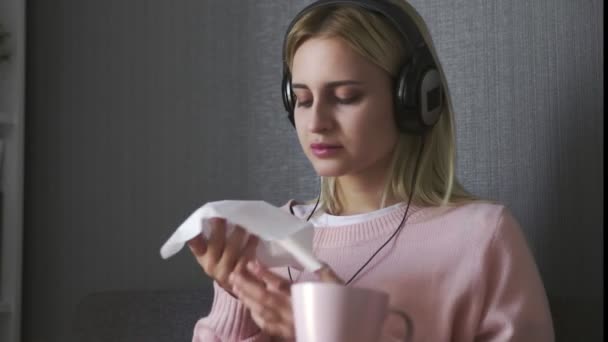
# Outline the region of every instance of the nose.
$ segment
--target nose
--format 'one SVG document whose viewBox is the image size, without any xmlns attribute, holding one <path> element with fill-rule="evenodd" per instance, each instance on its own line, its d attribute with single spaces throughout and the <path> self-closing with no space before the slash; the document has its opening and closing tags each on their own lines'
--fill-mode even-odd
<svg viewBox="0 0 608 342">
<path fill-rule="evenodd" d="M 331 107 L 322 100 L 317 100 L 311 108 L 310 119 L 308 123 L 308 128 L 310 132 L 315 133 L 329 131 L 333 126 L 333 115 Z"/>
</svg>

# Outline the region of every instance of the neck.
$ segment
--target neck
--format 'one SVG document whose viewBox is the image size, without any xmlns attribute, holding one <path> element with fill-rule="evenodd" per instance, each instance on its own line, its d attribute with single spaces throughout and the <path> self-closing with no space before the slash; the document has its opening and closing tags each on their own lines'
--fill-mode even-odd
<svg viewBox="0 0 608 342">
<path fill-rule="evenodd" d="M 337 179 L 339 192 L 338 195 L 342 205 L 341 211 L 334 214 L 343 216 L 350 215 L 354 215 L 374 211 L 382 208 L 382 197 L 385 185 L 385 179 L 380 178 L 374 178 L 380 181 L 371 181 L 367 177 L 365 181 L 359 178 L 352 176 L 342 176 Z M 385 207 L 395 204 L 399 202 L 390 194 L 388 194 L 384 204 Z"/>
</svg>

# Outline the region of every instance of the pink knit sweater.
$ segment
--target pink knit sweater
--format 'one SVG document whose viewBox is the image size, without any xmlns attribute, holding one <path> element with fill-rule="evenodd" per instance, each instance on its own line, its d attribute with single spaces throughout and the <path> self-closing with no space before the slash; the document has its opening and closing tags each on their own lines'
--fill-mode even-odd
<svg viewBox="0 0 608 342">
<path fill-rule="evenodd" d="M 479 202 L 447 208 L 432 207 L 424 208 L 410 207 L 407 222 L 393 243 L 389 243 L 357 277 L 349 286 L 365 287 L 384 291 L 390 294 L 391 305 L 409 313 L 414 323 L 414 341 L 534 341 L 554 341 L 552 322 L 544 288 L 532 255 L 517 221 L 504 206 Z M 314 254 L 331 266 L 342 279 L 348 280 L 390 235 L 401 221 L 405 208 L 400 206 L 368 221 L 331 228 L 315 227 Z M 210 314 L 199 320 L 194 329 L 193 342 L 214 341 L 271 341 L 270 337 L 260 332 L 243 305 L 216 284 L 214 301 Z M 315 280 L 314 275 L 292 270 L 292 276 L 297 282 Z M 399 337 L 401 322 L 387 323 L 386 333 Z M 278 273 L 287 277 L 286 269 L 274 269 Z M 291 201 L 282 208 L 287 209 L 295 202 Z"/>
</svg>

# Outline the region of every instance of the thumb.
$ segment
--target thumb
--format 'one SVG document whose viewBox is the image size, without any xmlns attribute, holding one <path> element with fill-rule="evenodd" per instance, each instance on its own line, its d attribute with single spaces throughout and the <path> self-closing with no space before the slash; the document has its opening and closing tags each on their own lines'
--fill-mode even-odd
<svg viewBox="0 0 608 342">
<path fill-rule="evenodd" d="M 322 268 L 314 272 L 323 282 L 330 282 L 340 284 L 344 284 L 344 281 L 338 276 L 336 274 L 327 264 L 324 264 Z"/>
</svg>

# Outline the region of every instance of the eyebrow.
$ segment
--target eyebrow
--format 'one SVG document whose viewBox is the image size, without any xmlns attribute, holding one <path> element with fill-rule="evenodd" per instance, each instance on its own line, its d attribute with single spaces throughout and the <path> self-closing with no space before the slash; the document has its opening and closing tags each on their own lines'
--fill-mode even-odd
<svg viewBox="0 0 608 342">
<path fill-rule="evenodd" d="M 334 88 L 345 85 L 360 85 L 364 83 L 359 81 L 353 80 L 341 80 L 339 81 L 334 81 L 324 84 L 324 87 L 329 88 Z M 309 89 L 307 85 L 300 83 L 294 83 L 293 85 L 292 83 L 292 88 L 297 89 L 295 88 L 304 89 Z"/>
</svg>

